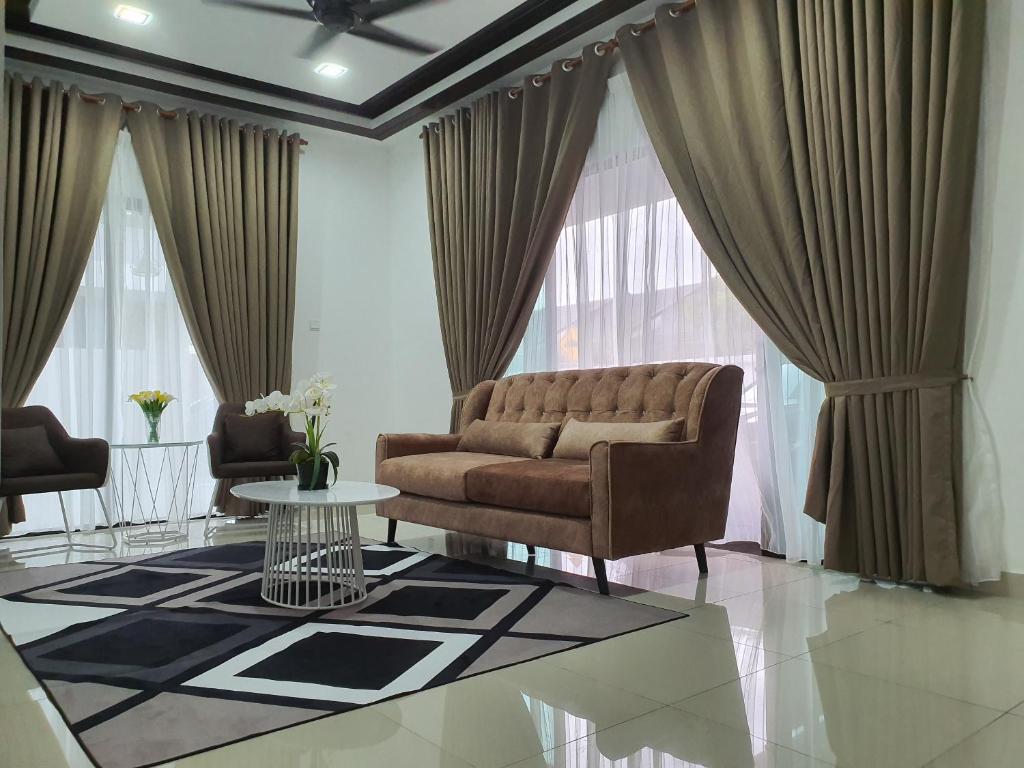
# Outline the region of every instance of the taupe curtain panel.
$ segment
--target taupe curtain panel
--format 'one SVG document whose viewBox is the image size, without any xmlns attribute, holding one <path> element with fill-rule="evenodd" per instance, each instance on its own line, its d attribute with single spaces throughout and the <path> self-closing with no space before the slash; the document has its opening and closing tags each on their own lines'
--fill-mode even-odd
<svg viewBox="0 0 1024 768">
<path fill-rule="evenodd" d="M 560 61 L 551 69 L 550 80 L 528 78 L 520 91 L 506 89 L 486 95 L 466 109 L 425 128 L 424 145 L 434 269 L 442 336 L 453 395 L 451 431 L 459 429 L 463 398 L 478 382 L 499 376 L 505 371 L 522 339 L 593 137 L 613 55 L 589 49 L 579 65 L 568 70 Z"/>
<path fill-rule="evenodd" d="M 136 112 L 128 112 L 128 126 L 168 268 L 190 335 L 220 402 L 244 402 L 275 390 L 287 391 L 291 384 L 297 244 L 299 137 L 239 124 L 232 120 L 181 111 L 172 119 L 146 103 Z M 215 503 L 228 515 L 256 515 L 261 507 L 232 497 L 230 488 L 248 479 L 218 481 Z"/>
<path fill-rule="evenodd" d="M 182 112 L 175 118 L 164 117 L 153 105 L 142 105 L 138 112 L 128 112 L 128 126 L 161 243 L 186 324 L 213 387 L 221 402 L 243 402 L 278 389 L 286 391 L 290 385 L 296 271 L 299 143 L 296 137 L 239 124 L 233 120 Z"/>
<path fill-rule="evenodd" d="M 18 75 L 5 74 L 2 150 L 5 191 L 3 250 L 2 404 L 5 408 L 22 406 L 45 365 L 67 319 L 90 254 L 102 210 L 122 116 L 120 100 L 109 98 L 102 103 L 85 102 L 76 88 L 64 89 L 59 83 L 45 84 L 37 79 L 28 84 Z M 0 537 L 10 532 L 10 523 L 24 521 L 24 510 L 19 498 L 13 497 L 0 508 Z"/>
<path fill-rule="evenodd" d="M 776 3 L 717 0 L 675 17 L 668 7 L 658 10 L 656 29 L 639 37 L 625 28 L 617 35 L 644 120 L 673 189 L 700 242 L 727 284 L 772 340 L 801 368 L 825 382 L 827 398 L 820 415 L 805 512 L 826 524 L 825 563 L 828 567 L 896 580 L 948 585 L 959 582 L 960 392 L 970 205 L 976 140 L 984 3 L 947 0 L 798 0 Z"/>
</svg>

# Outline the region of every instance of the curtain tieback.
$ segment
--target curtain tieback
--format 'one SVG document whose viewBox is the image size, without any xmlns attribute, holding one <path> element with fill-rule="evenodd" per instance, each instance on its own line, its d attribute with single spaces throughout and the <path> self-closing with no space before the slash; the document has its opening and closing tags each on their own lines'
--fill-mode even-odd
<svg viewBox="0 0 1024 768">
<path fill-rule="evenodd" d="M 825 382 L 825 396 L 829 398 L 852 395 L 870 395 L 913 390 L 951 386 L 970 377 L 963 374 L 949 372 L 919 373 L 853 380 Z"/>
<path fill-rule="evenodd" d="M 469 395 L 471 390 L 467 390 L 459 393 L 453 393 L 452 398 L 453 402 L 458 402 L 462 401 Z"/>
</svg>

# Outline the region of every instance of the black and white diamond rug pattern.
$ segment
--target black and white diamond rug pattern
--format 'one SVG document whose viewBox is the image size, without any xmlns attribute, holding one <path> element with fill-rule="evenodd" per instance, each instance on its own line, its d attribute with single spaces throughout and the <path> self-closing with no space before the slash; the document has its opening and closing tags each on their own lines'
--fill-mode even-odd
<svg viewBox="0 0 1024 768">
<path fill-rule="evenodd" d="M 680 614 L 474 563 L 364 540 L 362 550 L 369 595 L 360 605 L 332 610 L 292 610 L 269 605 L 260 598 L 263 542 L 238 543 L 162 554 L 0 573 L 0 622 L 30 671 L 37 677 L 87 753 L 100 768 L 138 768 L 157 764 L 266 733 L 681 618 Z M 322 554 L 314 547 L 301 556 L 314 561 Z"/>
</svg>

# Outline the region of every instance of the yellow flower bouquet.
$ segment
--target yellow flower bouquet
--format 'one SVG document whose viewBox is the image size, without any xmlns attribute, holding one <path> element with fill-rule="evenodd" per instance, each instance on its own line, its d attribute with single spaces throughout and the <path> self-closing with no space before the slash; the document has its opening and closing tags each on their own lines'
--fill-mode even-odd
<svg viewBox="0 0 1024 768">
<path fill-rule="evenodd" d="M 149 428 L 148 443 L 159 443 L 159 422 L 162 414 L 169 404 L 176 399 L 173 395 L 157 390 L 137 392 L 129 396 L 129 400 L 139 405 L 146 419 Z"/>
</svg>

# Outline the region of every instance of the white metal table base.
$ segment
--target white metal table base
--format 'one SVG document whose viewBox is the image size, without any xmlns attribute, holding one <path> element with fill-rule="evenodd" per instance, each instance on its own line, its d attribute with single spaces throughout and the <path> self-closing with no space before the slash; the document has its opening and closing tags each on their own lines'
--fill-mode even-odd
<svg viewBox="0 0 1024 768">
<path fill-rule="evenodd" d="M 119 471 L 111 473 L 114 500 L 120 522 L 124 529 L 124 541 L 129 545 L 165 544 L 186 540 L 197 475 L 199 442 L 162 444 L 113 446 L 120 454 L 122 460 L 116 464 Z M 159 452 L 159 466 L 152 471 L 144 455 L 146 451 Z M 170 496 L 165 508 L 161 501 L 161 492 Z M 180 450 L 180 457 L 172 454 Z M 134 458 L 128 455 L 134 451 Z"/>
<path fill-rule="evenodd" d="M 367 597 L 358 526 L 356 506 L 334 504 L 312 505 L 271 504 L 268 519 L 267 536 L 261 595 L 266 602 L 285 608 L 333 608 L 356 604 Z"/>
</svg>

